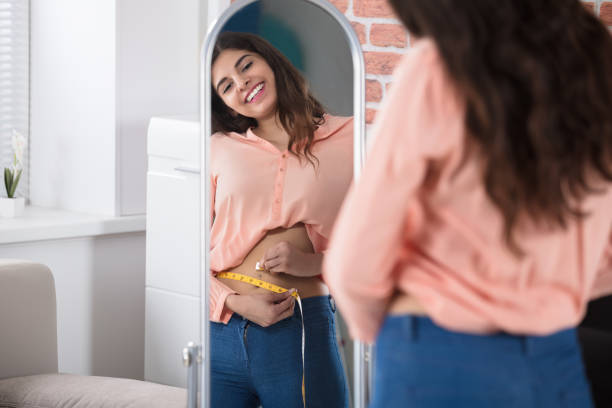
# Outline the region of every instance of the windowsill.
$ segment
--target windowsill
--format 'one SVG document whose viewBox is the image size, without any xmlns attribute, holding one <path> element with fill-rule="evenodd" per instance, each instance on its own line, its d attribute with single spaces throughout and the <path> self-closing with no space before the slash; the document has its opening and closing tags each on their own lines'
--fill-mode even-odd
<svg viewBox="0 0 612 408">
<path fill-rule="evenodd" d="M 27 206 L 22 216 L 14 218 L 0 218 L 0 244 L 82 237 L 86 237 L 135 232 L 143 232 L 146 228 L 146 215 L 141 215 L 114 217 L 116 216 L 93 215 L 40 207 Z"/>
</svg>

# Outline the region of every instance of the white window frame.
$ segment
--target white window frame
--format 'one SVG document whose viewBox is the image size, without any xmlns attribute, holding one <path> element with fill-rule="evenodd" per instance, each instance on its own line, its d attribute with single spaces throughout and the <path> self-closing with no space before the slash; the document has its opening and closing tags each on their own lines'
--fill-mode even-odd
<svg viewBox="0 0 612 408">
<path fill-rule="evenodd" d="M 30 0 L 0 0 L 0 169 L 2 173 L 0 184 L 0 196 L 6 196 L 3 173 L 5 167 L 11 167 L 13 154 L 11 144 L 13 129 L 26 137 L 29 146 L 30 115 L 29 109 L 30 99 Z M 23 164 L 23 172 L 15 196 L 29 198 L 29 147 L 24 151 Z"/>
</svg>

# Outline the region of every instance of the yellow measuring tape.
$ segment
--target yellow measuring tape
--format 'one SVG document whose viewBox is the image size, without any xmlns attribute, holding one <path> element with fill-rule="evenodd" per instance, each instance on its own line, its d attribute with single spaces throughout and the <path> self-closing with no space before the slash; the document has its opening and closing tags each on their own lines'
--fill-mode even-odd
<svg viewBox="0 0 612 408">
<path fill-rule="evenodd" d="M 276 293 L 283 293 L 288 291 L 288 289 L 283 288 L 274 284 L 246 275 L 230 272 L 221 272 L 216 275 L 216 277 L 221 278 L 225 278 L 243 282 L 251 284 L 255 286 L 263 288 Z M 300 297 L 296 290 L 295 292 L 291 295 L 297 299 Z"/>
<path fill-rule="evenodd" d="M 238 281 L 248 283 L 261 288 L 277 293 L 283 293 L 289 290 L 279 286 L 247 275 L 231 272 L 221 272 L 216 275 L 217 278 L 224 278 Z M 302 378 L 302 396 L 304 407 L 306 407 L 305 398 L 305 377 L 304 373 L 305 369 L 305 334 L 303 310 L 302 307 L 301 300 L 297 291 L 295 291 L 291 295 L 296 298 L 300 310 L 302 329 L 302 365 L 303 369 Z"/>
</svg>

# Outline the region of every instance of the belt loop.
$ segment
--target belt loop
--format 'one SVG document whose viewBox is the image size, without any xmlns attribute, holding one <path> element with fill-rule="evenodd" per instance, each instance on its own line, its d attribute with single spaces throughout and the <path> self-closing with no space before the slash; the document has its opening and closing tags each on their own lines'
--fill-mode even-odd
<svg viewBox="0 0 612 408">
<path fill-rule="evenodd" d="M 417 342 L 418 340 L 418 326 L 419 322 L 417 317 L 413 315 L 410 315 L 408 319 L 409 328 L 410 332 L 410 337 L 412 342 Z"/>
<path fill-rule="evenodd" d="M 526 356 L 530 356 L 531 352 L 531 341 L 530 336 L 524 335 L 520 336 L 522 351 Z"/>
<path fill-rule="evenodd" d="M 333 314 L 334 313 L 336 312 L 336 306 L 334 298 L 333 299 L 332 295 L 328 295 L 329 303 Z"/>
</svg>

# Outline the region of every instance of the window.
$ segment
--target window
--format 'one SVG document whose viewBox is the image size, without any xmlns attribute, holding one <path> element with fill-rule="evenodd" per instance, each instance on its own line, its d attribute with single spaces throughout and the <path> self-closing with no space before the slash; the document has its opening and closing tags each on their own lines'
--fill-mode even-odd
<svg viewBox="0 0 612 408">
<path fill-rule="evenodd" d="M 29 140 L 29 4 L 29 0 L 0 0 L 0 166 L 2 170 L 12 164 L 12 152 L 11 141 L 14 128 Z M 15 195 L 29 198 L 29 147 L 24 154 L 23 163 L 23 172 Z M 6 195 L 3 179 L 0 183 L 0 195 Z"/>
</svg>

